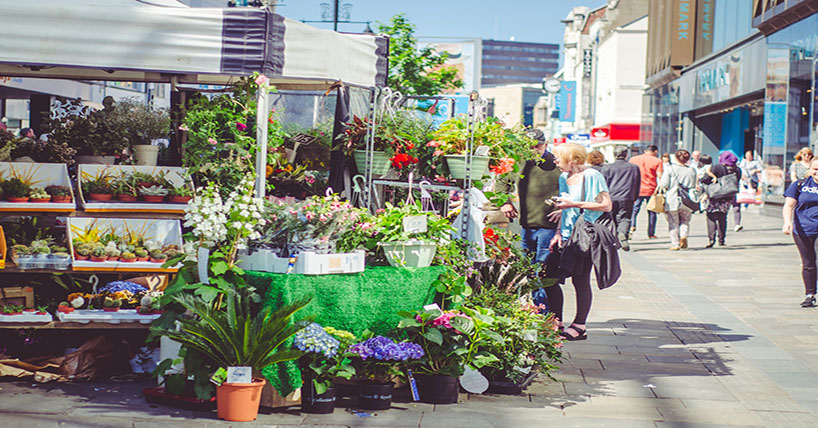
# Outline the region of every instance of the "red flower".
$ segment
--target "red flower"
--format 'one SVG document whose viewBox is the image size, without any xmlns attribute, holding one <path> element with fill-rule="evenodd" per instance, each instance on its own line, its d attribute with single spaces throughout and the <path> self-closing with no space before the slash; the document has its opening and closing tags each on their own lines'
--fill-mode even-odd
<svg viewBox="0 0 818 428">
<path fill-rule="evenodd" d="M 419 160 L 416 158 L 404 153 L 397 153 L 390 159 L 393 167 L 399 169 L 401 169 L 411 164 L 417 163 Z"/>
<path fill-rule="evenodd" d="M 492 165 L 489 169 L 497 175 L 502 175 L 512 171 L 514 163 L 515 163 L 514 159 L 510 158 L 503 158 L 496 161 L 497 163 L 496 165 Z"/>
</svg>

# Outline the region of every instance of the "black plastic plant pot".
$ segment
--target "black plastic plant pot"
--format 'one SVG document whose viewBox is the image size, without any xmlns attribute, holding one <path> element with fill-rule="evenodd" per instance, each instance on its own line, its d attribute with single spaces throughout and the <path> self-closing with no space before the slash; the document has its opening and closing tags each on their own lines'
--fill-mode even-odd
<svg viewBox="0 0 818 428">
<path fill-rule="evenodd" d="M 430 375 L 416 374 L 415 378 L 421 402 L 433 404 L 454 404 L 458 402 L 459 384 L 457 378 L 451 376 L 441 375 Z"/>
<path fill-rule="evenodd" d="M 394 383 L 383 383 L 365 382 L 360 385 L 358 408 L 366 410 L 388 410 L 391 406 L 392 396 L 394 387 Z"/>
<path fill-rule="evenodd" d="M 303 412 L 315 414 L 330 414 L 334 412 L 337 392 L 337 388 L 333 387 L 328 388 L 323 394 L 315 394 L 314 384 L 310 381 L 305 383 L 302 389 L 301 407 Z"/>
</svg>

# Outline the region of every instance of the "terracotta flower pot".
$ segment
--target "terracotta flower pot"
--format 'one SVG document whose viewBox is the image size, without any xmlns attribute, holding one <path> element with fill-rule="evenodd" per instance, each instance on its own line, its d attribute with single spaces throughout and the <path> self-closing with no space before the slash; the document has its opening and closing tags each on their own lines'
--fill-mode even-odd
<svg viewBox="0 0 818 428">
<path fill-rule="evenodd" d="M 120 258 L 120 260 L 118 261 L 125 263 L 131 263 L 136 261 L 136 259 L 134 258 L 130 259 Z"/>
<path fill-rule="evenodd" d="M 170 196 L 169 198 L 169 202 L 174 203 L 188 203 L 192 198 L 193 197 L 187 196 Z"/>
<path fill-rule="evenodd" d="M 165 198 L 165 196 L 164 196 L 143 195 L 141 197 L 144 202 L 156 203 L 163 202 Z"/>
<path fill-rule="evenodd" d="M 70 306 L 59 306 L 57 310 L 60 312 L 67 313 L 65 314 L 73 312 L 76 309 Z"/>
<path fill-rule="evenodd" d="M 107 307 L 103 308 L 104 312 L 118 312 L 120 308 L 118 307 Z"/>
<path fill-rule="evenodd" d="M 105 256 L 98 257 L 96 256 L 91 256 L 90 259 L 91 261 L 96 262 L 104 262 L 108 260 L 109 259 Z"/>
<path fill-rule="evenodd" d="M 29 313 L 33 313 L 37 312 L 36 309 L 24 309 L 23 313 L 24 312 Z"/>
<path fill-rule="evenodd" d="M 30 198 L 26 197 L 6 197 L 7 201 L 15 203 L 21 203 L 28 202 Z"/>
<path fill-rule="evenodd" d="M 151 257 L 150 260 L 150 262 L 155 263 L 163 263 L 168 260 L 166 259 L 156 259 Z"/>
<path fill-rule="evenodd" d="M 88 256 L 81 255 L 75 252 L 74 255 L 74 259 L 77 260 L 83 261 L 85 260 L 89 260 L 90 257 Z"/>
<path fill-rule="evenodd" d="M 45 315 L 48 313 L 44 311 L 38 311 L 34 314 L 39 315 Z"/>
<path fill-rule="evenodd" d="M 138 257 L 134 260 L 140 262 L 146 262 L 150 260 L 150 258 L 148 257 Z"/>
<path fill-rule="evenodd" d="M 231 384 L 225 383 L 217 387 L 217 414 L 219 418 L 228 421 L 245 422 L 255 420 L 257 416 L 263 387 L 267 381 L 261 378 L 255 378 L 251 384 L 241 383 L 235 383 Z"/>
<path fill-rule="evenodd" d="M 113 196 L 112 194 L 102 194 L 91 193 L 89 196 L 90 200 L 97 201 L 108 201 L 112 200 Z"/>
<path fill-rule="evenodd" d="M 36 203 L 46 203 L 50 202 L 51 199 L 49 198 L 29 198 L 29 202 Z"/>
<path fill-rule="evenodd" d="M 117 256 L 108 256 L 107 259 L 109 261 L 118 261 L 119 259 L 119 257 Z"/>
<path fill-rule="evenodd" d="M 72 202 L 72 197 L 70 196 L 52 196 L 51 198 L 51 202 L 56 203 L 68 203 Z"/>
<path fill-rule="evenodd" d="M 133 202 L 137 201 L 137 197 L 132 195 L 126 194 L 120 194 L 116 197 L 118 201 L 127 202 Z"/>
</svg>

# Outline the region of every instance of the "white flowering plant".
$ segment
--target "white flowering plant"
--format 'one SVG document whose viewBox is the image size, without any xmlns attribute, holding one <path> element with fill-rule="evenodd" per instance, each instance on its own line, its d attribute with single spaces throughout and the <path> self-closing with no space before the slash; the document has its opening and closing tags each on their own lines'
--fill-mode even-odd
<svg viewBox="0 0 818 428">
<path fill-rule="evenodd" d="M 247 175 L 226 197 L 222 199 L 222 189 L 211 181 L 206 187 L 197 189 L 195 197 L 190 201 L 186 209 L 184 226 L 192 229 L 185 237 L 184 252 L 169 261 L 165 265 L 172 265 L 183 262 L 183 266 L 176 278 L 167 291 L 163 300 L 168 301 L 173 294 L 185 289 L 192 290 L 210 303 L 219 297 L 219 303 L 226 290 L 247 286 L 243 278 L 244 271 L 236 265 L 237 250 L 247 247 L 248 241 L 260 238 L 262 229 L 267 223 L 263 217 L 264 201 L 254 196 L 254 181 L 252 175 Z M 210 250 L 208 265 L 208 284 L 201 283 L 197 273 L 198 267 L 197 258 L 199 248 L 206 248 Z"/>
</svg>

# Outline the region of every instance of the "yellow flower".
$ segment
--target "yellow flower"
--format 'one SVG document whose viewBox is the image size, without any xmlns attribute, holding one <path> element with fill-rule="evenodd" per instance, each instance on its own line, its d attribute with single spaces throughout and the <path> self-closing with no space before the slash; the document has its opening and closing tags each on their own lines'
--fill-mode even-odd
<svg viewBox="0 0 818 428">
<path fill-rule="evenodd" d="M 272 174 L 273 170 L 273 167 L 269 165 L 267 165 L 266 168 L 266 177 L 268 177 Z"/>
</svg>

